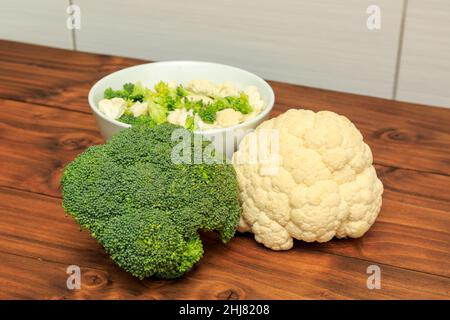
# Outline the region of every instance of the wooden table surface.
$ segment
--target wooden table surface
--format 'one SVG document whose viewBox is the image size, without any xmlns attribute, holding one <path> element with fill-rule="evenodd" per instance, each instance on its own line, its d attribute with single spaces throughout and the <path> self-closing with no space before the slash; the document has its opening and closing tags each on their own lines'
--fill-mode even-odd
<svg viewBox="0 0 450 320">
<path fill-rule="evenodd" d="M 0 40 L 0 103 L 1 107 L 0 184 L 0 298 L 53 299 L 115 299 L 119 298 L 142 299 L 438 299 L 450 299 L 450 110 L 272 82 L 276 97 L 274 116 L 290 108 L 305 108 L 315 110 L 331 110 L 347 116 L 362 132 L 373 152 L 376 169 L 385 187 L 382 210 L 376 223 L 363 238 L 331 241 L 324 244 L 295 243 L 294 249 L 286 252 L 273 252 L 256 243 L 250 235 L 239 235 L 225 246 L 213 235 L 205 235 L 205 257 L 182 279 L 167 281 L 154 279 L 138 280 L 118 268 L 98 244 L 70 218 L 66 217 L 61 206 L 59 180 L 64 166 L 88 146 L 103 143 L 87 103 L 88 90 L 95 81 L 113 71 L 143 62 L 139 60 L 55 49 Z M 66 268 L 70 265 L 81 266 L 81 289 L 72 291 L 66 288 Z M 369 290 L 366 284 L 369 265 L 378 265 L 381 271 L 381 289 Z"/>
</svg>

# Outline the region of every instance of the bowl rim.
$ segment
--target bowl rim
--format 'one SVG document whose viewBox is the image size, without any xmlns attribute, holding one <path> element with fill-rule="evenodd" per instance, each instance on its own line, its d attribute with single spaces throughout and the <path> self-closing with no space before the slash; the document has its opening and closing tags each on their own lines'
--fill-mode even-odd
<svg viewBox="0 0 450 320">
<path fill-rule="evenodd" d="M 89 106 L 96 116 L 100 117 L 110 123 L 123 128 L 129 128 L 132 126 L 114 119 L 110 119 L 100 112 L 94 101 L 94 93 L 101 84 L 114 76 L 118 73 L 124 72 L 126 70 L 138 69 L 150 65 L 159 64 L 157 65 L 172 64 L 189 64 L 193 63 L 195 64 L 214 65 L 233 69 L 238 72 L 246 74 L 256 78 L 259 82 L 260 81 L 267 91 L 268 95 L 267 100 L 267 104 L 261 112 L 253 118 L 233 126 L 221 128 L 214 128 L 206 130 L 194 130 L 194 134 L 216 134 L 216 133 L 232 131 L 244 127 L 248 128 L 249 127 L 263 119 L 270 113 L 273 108 L 275 101 L 275 95 L 273 89 L 264 79 L 253 73 L 243 69 L 225 64 L 204 61 L 186 60 L 173 60 L 169 61 L 164 61 L 144 63 L 124 68 L 113 72 L 99 79 L 91 88 L 88 95 Z"/>
</svg>

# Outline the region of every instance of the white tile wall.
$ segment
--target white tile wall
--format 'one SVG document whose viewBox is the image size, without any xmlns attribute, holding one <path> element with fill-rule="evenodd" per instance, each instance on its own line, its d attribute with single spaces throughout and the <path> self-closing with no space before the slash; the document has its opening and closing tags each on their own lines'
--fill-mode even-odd
<svg viewBox="0 0 450 320">
<path fill-rule="evenodd" d="M 87 51 L 116 54 L 154 60 L 189 59 L 215 61 L 235 65 L 253 71 L 266 78 L 312 86 L 391 98 L 393 85 L 401 15 L 402 0 L 377 0 L 382 10 L 382 30 L 370 31 L 366 28 L 367 8 L 374 1 L 362 0 L 348 0 L 344 1 L 326 0 L 315 1 L 305 0 L 263 0 L 255 1 L 227 0 L 218 2 L 209 0 L 163 1 L 128 0 L 126 4 L 120 0 L 73 0 L 82 8 L 82 29 L 76 34 L 78 49 Z"/>
<path fill-rule="evenodd" d="M 81 30 L 72 33 L 66 26 L 68 0 L 3 0 L 0 12 L 0 38 L 72 49 L 76 41 L 78 50 L 158 60 L 187 59 L 215 61 L 235 65 L 257 73 L 265 78 L 310 86 L 441 106 L 450 107 L 450 0 L 344 0 L 340 1 L 326 0 L 261 0 L 257 1 L 225 0 L 220 1 L 200 0 L 181 1 L 169 0 L 70 0 L 81 7 Z M 381 11 L 381 30 L 371 31 L 366 28 L 366 7 L 372 4 L 380 5 Z M 400 38 L 402 16 L 406 12 L 404 19 L 403 42 Z"/>
<path fill-rule="evenodd" d="M 66 26 L 66 20 L 68 16 L 66 10 L 70 0 L 41 0 L 37 1 L 25 0 L 2 0 L 0 11 L 0 39 L 5 39 L 63 48 L 72 49 L 72 36 L 71 32 Z"/>
<path fill-rule="evenodd" d="M 409 0 L 405 23 L 403 47 L 400 68 L 398 88 L 396 98 L 400 100 L 410 101 L 419 103 L 450 107 L 450 0 Z"/>
</svg>

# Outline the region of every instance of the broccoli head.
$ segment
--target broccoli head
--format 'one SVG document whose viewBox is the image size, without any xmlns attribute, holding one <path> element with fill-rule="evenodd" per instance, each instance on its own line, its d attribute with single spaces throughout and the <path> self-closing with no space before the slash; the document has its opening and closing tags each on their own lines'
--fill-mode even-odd
<svg viewBox="0 0 450 320">
<path fill-rule="evenodd" d="M 217 162 L 196 164 L 184 163 L 173 163 L 172 158 L 172 150 L 179 141 L 171 139 L 174 129 L 187 130 L 178 126 L 166 123 L 154 126 L 136 125 L 117 134 L 106 144 L 89 148 L 65 168 L 61 181 L 64 209 L 83 227 L 88 229 L 91 233 L 104 247 L 118 265 L 139 278 L 150 276 L 165 278 L 172 278 L 180 276 L 191 268 L 202 257 L 203 249 L 198 230 L 218 231 L 223 242 L 227 242 L 233 237 L 239 220 L 240 209 L 238 201 L 238 188 L 234 169 L 230 164 Z M 191 138 L 191 154 L 194 158 L 195 147 L 193 133 L 185 131 Z M 206 148 L 208 144 L 201 144 L 201 151 Z"/>
<path fill-rule="evenodd" d="M 182 226 L 178 227 L 166 212 L 155 209 L 138 210 L 132 213 L 114 217 L 106 222 L 103 230 L 98 238 L 114 260 L 123 268 L 133 274 L 142 277 L 151 275 L 163 278 L 173 278 L 178 277 L 190 269 L 192 265 L 199 261 L 203 254 L 203 246 L 198 234 L 185 234 Z"/>
</svg>

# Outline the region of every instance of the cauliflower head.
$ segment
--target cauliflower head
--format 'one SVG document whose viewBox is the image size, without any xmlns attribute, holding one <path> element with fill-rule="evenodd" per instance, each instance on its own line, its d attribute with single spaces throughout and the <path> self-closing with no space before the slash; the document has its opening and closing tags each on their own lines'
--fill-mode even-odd
<svg viewBox="0 0 450 320">
<path fill-rule="evenodd" d="M 253 132 L 244 137 L 232 159 L 237 173 L 242 209 L 239 228 L 240 232 L 251 231 L 257 241 L 274 250 L 287 250 L 293 247 L 293 238 L 309 242 L 326 242 L 335 237 L 341 238 L 348 237 L 359 238 L 371 227 L 378 215 L 382 202 L 383 187 L 372 164 L 372 154 L 368 145 L 364 143 L 362 135 L 352 122 L 345 117 L 329 111 L 314 112 L 307 110 L 292 109 L 279 116 L 264 122 Z M 267 158 L 275 159 L 276 170 L 267 170 L 268 164 L 263 162 L 248 161 L 255 158 L 252 153 L 261 151 L 258 146 L 266 146 Z M 262 143 L 263 131 L 276 132 L 277 140 L 270 143 Z M 277 142 L 277 148 L 267 147 L 272 145 Z M 273 160 L 270 166 L 274 167 Z"/>
</svg>

